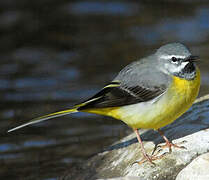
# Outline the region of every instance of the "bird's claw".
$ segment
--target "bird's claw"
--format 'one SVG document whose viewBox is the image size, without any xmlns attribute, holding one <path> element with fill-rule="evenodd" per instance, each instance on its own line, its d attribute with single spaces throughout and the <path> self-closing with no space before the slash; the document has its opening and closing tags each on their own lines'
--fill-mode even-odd
<svg viewBox="0 0 209 180">
<path fill-rule="evenodd" d="M 132 165 L 136 163 L 139 165 L 140 165 L 148 161 L 149 162 L 153 165 L 155 166 L 156 165 L 153 161 L 163 158 L 167 153 L 163 153 L 162 155 L 156 156 L 158 155 L 153 155 L 149 156 L 148 154 L 144 155 L 144 157 L 139 161 L 135 161 Z M 159 153 L 160 152 L 156 153 L 159 154 Z"/>
<path fill-rule="evenodd" d="M 159 145 L 155 148 L 158 149 L 159 148 L 163 149 L 168 147 L 169 149 L 169 153 L 173 152 L 172 151 L 172 147 L 177 148 L 184 149 L 188 149 L 184 146 L 180 146 L 171 142 L 165 142 L 167 143 L 163 145 Z M 187 141 L 183 141 L 177 144 L 182 144 L 186 142 Z"/>
</svg>

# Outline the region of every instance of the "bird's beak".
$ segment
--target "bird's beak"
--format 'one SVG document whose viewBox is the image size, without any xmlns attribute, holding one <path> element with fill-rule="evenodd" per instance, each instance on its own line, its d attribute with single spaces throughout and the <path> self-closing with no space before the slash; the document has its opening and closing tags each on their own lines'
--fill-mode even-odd
<svg viewBox="0 0 209 180">
<path fill-rule="evenodd" d="M 190 56 L 186 59 L 186 61 L 195 62 L 201 58 L 198 56 L 194 56 L 192 55 Z"/>
</svg>

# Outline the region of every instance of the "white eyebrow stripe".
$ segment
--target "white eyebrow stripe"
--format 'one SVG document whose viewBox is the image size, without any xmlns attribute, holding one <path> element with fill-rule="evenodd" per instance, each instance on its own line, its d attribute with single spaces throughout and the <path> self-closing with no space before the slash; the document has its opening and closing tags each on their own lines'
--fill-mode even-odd
<svg viewBox="0 0 209 180">
<path fill-rule="evenodd" d="M 186 56 L 176 55 L 161 55 L 160 58 L 165 59 L 171 59 L 173 57 L 182 59 L 186 58 Z"/>
</svg>

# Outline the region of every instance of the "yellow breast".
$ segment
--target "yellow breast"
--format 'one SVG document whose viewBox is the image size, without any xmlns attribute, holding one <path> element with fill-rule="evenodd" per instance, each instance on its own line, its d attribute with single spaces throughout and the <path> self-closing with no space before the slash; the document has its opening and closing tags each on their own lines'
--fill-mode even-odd
<svg viewBox="0 0 209 180">
<path fill-rule="evenodd" d="M 197 67 L 196 75 L 195 79 L 191 80 L 181 79 L 183 78 L 175 77 L 173 78 L 173 82 L 167 93 L 167 97 L 165 101 L 164 102 L 165 111 L 162 112 L 166 114 L 165 115 L 161 114 L 162 117 L 159 124 L 153 129 L 157 129 L 171 123 L 179 117 L 189 109 L 195 100 L 198 95 L 199 90 L 200 86 L 200 72 L 198 68 Z"/>
<path fill-rule="evenodd" d="M 200 85 L 200 72 L 198 67 L 195 68 L 197 68 L 196 73 L 196 77 L 192 80 L 188 80 L 176 77 L 173 78 L 173 83 L 172 88 L 175 89 L 175 90 L 177 94 L 185 96 L 185 98 L 194 100 L 198 94 Z"/>
</svg>

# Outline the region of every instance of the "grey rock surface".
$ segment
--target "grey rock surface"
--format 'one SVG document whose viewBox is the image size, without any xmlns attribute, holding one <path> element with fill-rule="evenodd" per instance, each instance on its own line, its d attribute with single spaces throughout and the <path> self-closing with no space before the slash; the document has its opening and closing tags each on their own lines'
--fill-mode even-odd
<svg viewBox="0 0 209 180">
<path fill-rule="evenodd" d="M 182 170 L 180 172 L 177 176 L 176 180 L 208 180 L 209 178 L 209 153 L 204 153 L 206 154 L 203 154 L 194 159 L 193 161 Z"/>
<path fill-rule="evenodd" d="M 180 171 L 190 163 L 196 157 L 209 151 L 209 95 L 208 95 L 198 99 L 192 107 L 182 116 L 173 123 L 163 128 L 162 129 L 167 137 L 175 143 L 183 145 L 186 149 L 173 148 L 172 153 L 166 155 L 162 158 L 155 161 L 155 166 L 147 162 L 141 165 L 134 163 L 142 158 L 141 150 L 134 133 L 124 138 L 120 141 L 107 148 L 107 149 L 91 158 L 84 164 L 76 165 L 71 172 L 69 172 L 60 179 L 71 180 L 81 180 L 106 179 L 111 178 L 119 180 L 129 179 L 135 180 L 137 176 L 139 180 L 174 180 Z M 158 145 L 164 143 L 163 139 L 159 135 L 159 134 L 151 130 L 146 131 L 144 130 L 140 130 L 146 151 L 149 155 L 152 153 L 154 148 Z M 159 155 L 169 151 L 167 148 L 161 150 Z M 158 152 L 159 147 L 155 152 Z"/>
<path fill-rule="evenodd" d="M 139 180 L 139 177 L 133 176 L 127 176 L 123 177 L 109 178 L 108 180 Z M 100 180 L 105 180 L 107 179 L 97 179 Z"/>
</svg>

